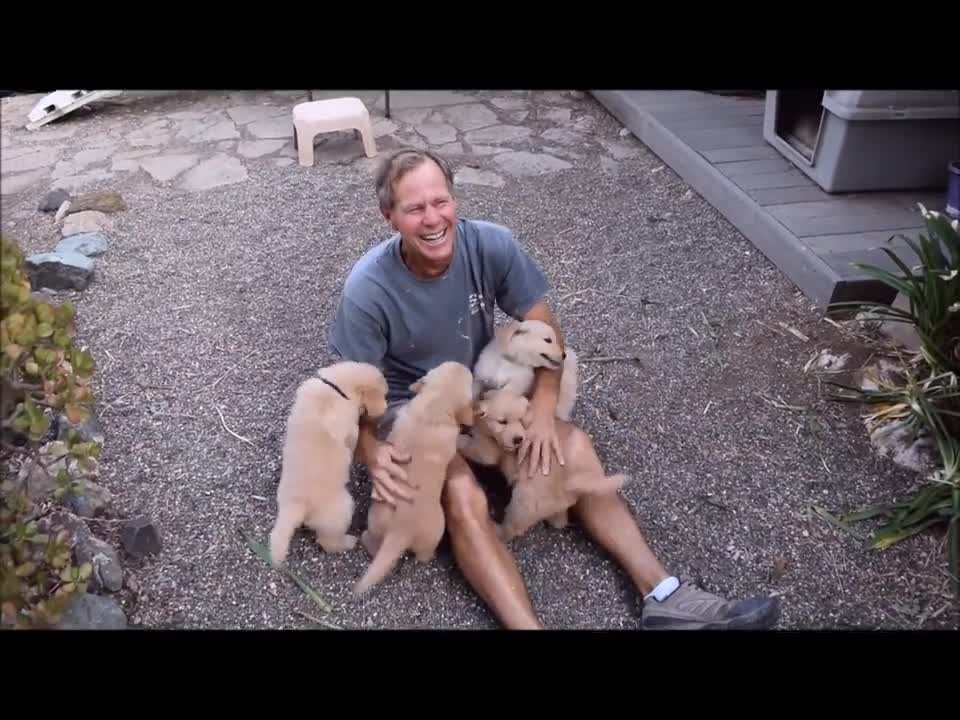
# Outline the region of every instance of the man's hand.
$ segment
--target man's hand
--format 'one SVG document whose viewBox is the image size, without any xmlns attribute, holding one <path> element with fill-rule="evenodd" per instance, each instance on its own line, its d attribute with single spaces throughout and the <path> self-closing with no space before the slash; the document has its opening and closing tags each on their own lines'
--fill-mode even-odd
<svg viewBox="0 0 960 720">
<path fill-rule="evenodd" d="M 529 406 L 525 437 L 518 452 L 518 462 L 522 466 L 525 459 L 529 458 L 528 473 L 531 477 L 538 469 L 545 475 L 549 474 L 552 460 L 554 455 L 561 466 L 565 464 L 559 439 L 556 430 L 555 412 L 556 402 L 539 398 L 535 395 Z"/>
<path fill-rule="evenodd" d="M 372 499 L 383 502 L 395 507 L 399 501 L 411 502 L 418 487 L 415 481 L 409 478 L 405 470 L 402 466 L 410 461 L 410 455 L 400 451 L 389 443 L 379 442 L 369 457 L 367 464 L 368 475 L 373 485 Z"/>
<path fill-rule="evenodd" d="M 553 455 L 561 466 L 565 464 L 556 429 L 556 408 L 558 403 L 562 371 L 562 367 L 557 369 L 537 368 L 528 410 L 526 437 L 518 453 L 518 461 L 522 465 L 529 452 L 528 472 L 531 476 L 539 469 L 544 475 L 549 474 Z M 544 301 L 539 301 L 524 316 L 524 320 L 539 320 L 545 322 L 554 328 L 560 348 L 564 350 L 564 340 L 555 316 Z"/>
</svg>

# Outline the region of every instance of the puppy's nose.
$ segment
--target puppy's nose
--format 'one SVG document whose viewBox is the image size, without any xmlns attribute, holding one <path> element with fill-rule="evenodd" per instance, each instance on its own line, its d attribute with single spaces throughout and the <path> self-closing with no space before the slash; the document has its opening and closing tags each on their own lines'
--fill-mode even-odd
<svg viewBox="0 0 960 720">
<path fill-rule="evenodd" d="M 562 358 L 565 360 L 567 356 L 567 353 L 564 351 L 562 354 Z"/>
<path fill-rule="evenodd" d="M 513 440 L 514 446 L 518 445 L 522 442 L 523 438 L 522 436 L 514 436 Z"/>
</svg>

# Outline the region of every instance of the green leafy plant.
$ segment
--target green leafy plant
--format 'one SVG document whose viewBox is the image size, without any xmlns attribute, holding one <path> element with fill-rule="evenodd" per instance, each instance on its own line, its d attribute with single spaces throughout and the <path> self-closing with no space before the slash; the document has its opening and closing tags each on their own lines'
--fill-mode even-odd
<svg viewBox="0 0 960 720">
<path fill-rule="evenodd" d="M 88 562 L 76 567 L 72 562 L 71 531 L 49 517 L 56 502 L 82 491 L 84 474 L 99 455 L 99 443 L 84 441 L 72 427 L 63 440 L 47 445 L 47 455 L 42 452 L 54 416 L 62 412 L 73 425 L 87 420 L 93 398 L 89 383 L 96 363 L 89 352 L 75 347 L 74 308 L 68 304 L 55 306 L 32 297 L 30 281 L 24 270 L 24 257 L 16 242 L 0 236 L 0 467 L 5 475 L 0 480 L 0 628 L 24 628 L 54 625 L 76 593 L 85 593 L 92 569 Z M 54 480 L 48 493 L 31 492 L 30 484 L 40 473 Z M 6 476 L 18 460 L 21 468 L 18 478 Z"/>
<path fill-rule="evenodd" d="M 840 517 L 844 523 L 883 517 L 885 522 L 874 535 L 872 547 L 882 549 L 935 525 L 946 524 L 948 537 L 948 562 L 955 592 L 960 593 L 960 380 L 960 234 L 957 221 L 950 221 L 940 213 L 928 211 L 921 205 L 927 233 L 919 233 L 919 243 L 900 235 L 921 261 L 921 266 L 911 268 L 889 248 L 884 249 L 903 276 L 870 265 L 856 264 L 862 270 L 898 291 L 908 302 L 908 309 L 903 309 L 876 303 L 837 303 L 834 308 L 855 308 L 879 319 L 912 324 L 920 341 L 920 351 L 903 363 L 899 378 L 868 377 L 874 388 L 859 388 L 835 382 L 828 383 L 840 388 L 834 399 L 867 403 L 874 408 L 866 419 L 868 426 L 877 426 L 887 422 L 901 421 L 915 433 L 927 433 L 937 447 L 939 466 L 926 478 L 927 482 L 914 496 L 906 500 L 856 512 Z"/>
</svg>

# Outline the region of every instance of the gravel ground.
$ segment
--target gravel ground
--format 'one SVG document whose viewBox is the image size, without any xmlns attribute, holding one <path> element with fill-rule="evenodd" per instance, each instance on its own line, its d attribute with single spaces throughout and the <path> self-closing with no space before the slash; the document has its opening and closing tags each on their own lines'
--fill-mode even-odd
<svg viewBox="0 0 960 720">
<path fill-rule="evenodd" d="M 656 157 L 636 143 L 638 155 L 620 159 L 618 172 L 605 172 L 592 155 L 576 160 L 571 171 L 524 178 L 507 177 L 502 187 L 464 186 L 459 189 L 461 215 L 500 221 L 513 229 L 555 284 L 551 299 L 571 344 L 583 355 L 637 355 L 641 361 L 585 364 L 575 419 L 591 433 L 607 466 L 635 477 L 625 494 L 652 546 L 673 572 L 699 579 L 708 590 L 731 596 L 775 593 L 783 597 L 781 628 L 956 628 L 957 608 L 948 594 L 943 535 L 927 533 L 878 554 L 808 513 L 812 504 L 842 512 L 901 495 L 916 477 L 872 453 L 856 409 L 823 400 L 817 378 L 803 367 L 820 347 L 865 358 L 867 351 L 820 318 L 800 293 L 739 233 Z M 131 622 L 154 628 L 311 628 L 298 611 L 323 615 L 295 585 L 269 569 L 240 539 L 238 527 L 265 542 L 272 523 L 285 416 L 296 385 L 329 359 L 323 339 L 342 282 L 354 259 L 389 232 L 376 210 L 369 161 L 319 165 L 309 170 L 259 162 L 246 182 L 197 194 L 120 175 L 99 186 L 122 191 L 130 209 L 118 215 L 93 285 L 75 297 L 79 334 L 99 361 L 95 390 L 106 437 L 100 472 L 121 516 L 144 513 L 156 519 L 163 536 L 163 554 L 142 562 L 124 560 L 139 590 L 120 594 Z M 494 628 L 496 622 L 458 575 L 445 545 L 436 561 L 424 567 L 407 560 L 393 576 L 361 602 L 349 599 L 349 589 L 368 561 L 363 551 L 325 557 L 302 531 L 291 548 L 290 566 L 336 607 L 325 618 L 344 628 Z M 519 563 L 543 622 L 550 628 L 637 628 L 639 599 L 617 567 L 572 526 L 562 531 L 541 527 L 514 544 Z M 28 253 L 51 249 L 57 233 L 36 207 L 46 184 L 4 198 L 3 226 Z M 199 101 L 189 94 L 110 121 L 136 127 L 150 121 L 159 108 L 190 111 Z M 589 98 L 577 104 L 577 113 L 595 116 L 595 135 L 615 140 L 620 126 Z M 352 488 L 359 499 L 355 529 L 366 515 L 368 486 L 357 473 Z M 759 395 L 764 394 L 803 410 L 780 410 Z M 81 133 L 61 141 L 82 150 Z"/>
</svg>

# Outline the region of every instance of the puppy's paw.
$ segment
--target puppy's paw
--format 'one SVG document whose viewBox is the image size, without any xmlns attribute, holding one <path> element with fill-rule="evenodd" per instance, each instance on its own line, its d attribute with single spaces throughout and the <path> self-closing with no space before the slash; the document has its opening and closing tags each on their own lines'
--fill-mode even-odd
<svg viewBox="0 0 960 720">
<path fill-rule="evenodd" d="M 339 537 L 318 537 L 318 543 L 327 553 L 339 553 L 351 551 L 356 546 L 358 539 L 356 536 L 348 535 L 344 535 Z"/>
<path fill-rule="evenodd" d="M 370 558 L 374 557 L 379 549 L 380 541 L 375 539 L 372 535 L 369 530 L 365 530 L 361 533 L 360 542 L 367 552 Z"/>
<path fill-rule="evenodd" d="M 569 522 L 567 511 L 562 511 L 547 518 L 547 523 L 554 528 L 559 529 L 565 528 Z"/>
</svg>

